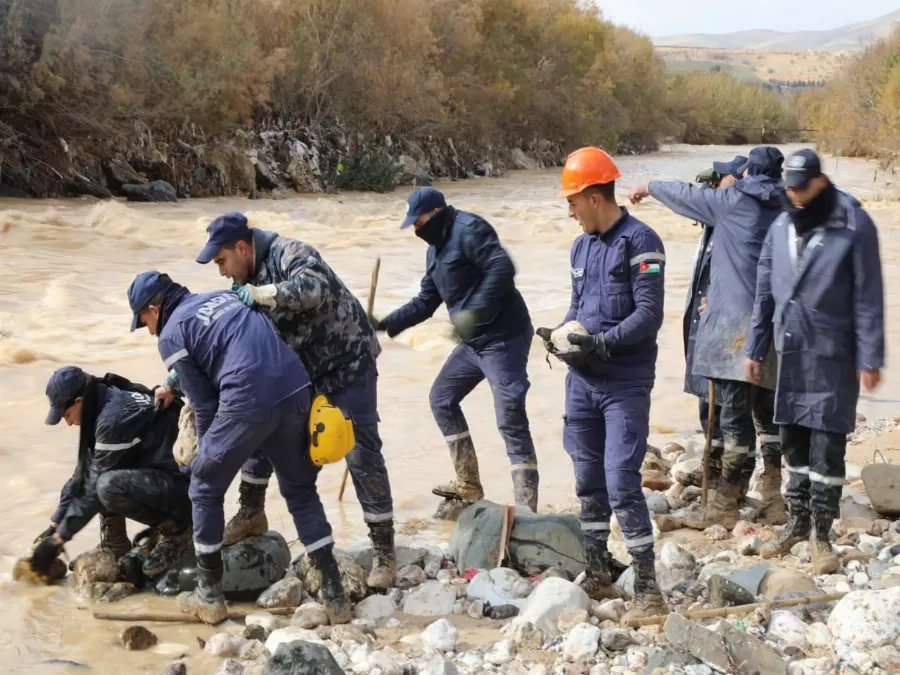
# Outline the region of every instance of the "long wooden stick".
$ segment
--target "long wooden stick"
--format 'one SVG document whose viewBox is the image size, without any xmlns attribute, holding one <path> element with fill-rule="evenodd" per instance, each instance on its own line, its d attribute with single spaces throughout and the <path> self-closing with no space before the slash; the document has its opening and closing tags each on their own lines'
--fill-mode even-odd
<svg viewBox="0 0 900 675">
<path fill-rule="evenodd" d="M 380 254 L 376 259 L 373 269 L 370 284 L 369 293 L 367 301 L 367 316 L 371 316 L 374 309 L 374 302 L 380 268 Z M 338 502 L 342 501 L 343 496 L 349 474 L 349 465 L 345 465 L 345 469 L 343 475 L 338 497 Z"/>
<path fill-rule="evenodd" d="M 847 593 L 836 593 L 824 595 L 778 600 L 721 608 L 688 612 L 682 615 L 689 620 L 721 617 L 736 614 L 748 614 L 761 607 L 774 608 L 816 604 L 836 601 L 844 597 Z M 659 615 L 639 619 L 635 619 L 622 623 L 626 627 L 638 627 L 664 624 L 669 615 Z"/>
<path fill-rule="evenodd" d="M 177 612 L 129 611 L 119 612 L 102 612 L 91 612 L 94 619 L 103 620 L 133 622 L 197 623 L 203 623 L 201 619 L 193 615 Z M 296 607 L 288 607 L 284 608 L 255 608 L 248 610 L 234 610 L 228 612 L 227 619 L 238 621 L 242 621 L 250 614 L 258 612 L 267 612 L 273 615 L 282 616 L 289 616 L 294 614 Z"/>
<path fill-rule="evenodd" d="M 702 490 L 701 497 L 701 507 L 705 509 L 708 500 L 709 480 L 709 468 L 713 433 L 714 435 L 715 411 L 715 383 L 711 378 L 709 381 L 709 405 L 707 426 L 703 462 Z"/>
</svg>

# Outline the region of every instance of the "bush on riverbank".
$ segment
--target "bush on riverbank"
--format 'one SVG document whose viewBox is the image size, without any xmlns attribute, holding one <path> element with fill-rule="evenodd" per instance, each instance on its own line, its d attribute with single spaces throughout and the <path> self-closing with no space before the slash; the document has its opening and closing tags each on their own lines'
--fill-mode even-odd
<svg viewBox="0 0 900 675">
<path fill-rule="evenodd" d="M 328 176 L 353 153 L 380 156 L 373 146 L 390 134 L 386 152 L 445 156 L 452 176 L 475 172 L 479 160 L 494 161 L 500 149 L 532 149 L 542 142 L 558 150 L 553 161 L 563 160 L 565 150 L 589 143 L 625 152 L 654 150 L 660 137 L 693 142 L 753 141 L 755 131 L 734 133 L 712 125 L 727 124 L 772 129 L 783 125 L 776 96 L 721 75 L 678 75 L 669 83 L 667 70 L 648 39 L 603 20 L 597 9 L 569 0 L 0 0 L 0 155 L 4 180 L 40 194 L 99 179 L 108 158 L 121 155 L 150 176 L 167 179 L 183 192 L 209 174 L 225 189 L 234 182 L 205 166 L 211 138 L 231 139 L 236 131 L 303 130 L 305 145 L 313 135 L 334 140 L 320 162 Z M 194 194 L 206 194 L 216 187 L 196 184 Z"/>
<path fill-rule="evenodd" d="M 802 117 L 807 127 L 815 129 L 814 138 L 823 150 L 834 152 L 839 150 L 843 155 L 881 158 L 884 164 L 890 164 L 900 158 L 900 29 L 888 39 L 880 41 L 863 52 L 823 88 L 803 92 L 799 98 Z"/>
</svg>

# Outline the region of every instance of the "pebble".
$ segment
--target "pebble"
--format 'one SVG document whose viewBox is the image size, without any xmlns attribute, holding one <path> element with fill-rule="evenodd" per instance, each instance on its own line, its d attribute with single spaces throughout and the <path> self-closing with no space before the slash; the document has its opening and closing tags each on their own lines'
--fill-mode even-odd
<svg viewBox="0 0 900 675">
<path fill-rule="evenodd" d="M 738 545 L 737 550 L 741 555 L 748 556 L 754 556 L 759 554 L 759 550 L 763 546 L 763 542 L 761 538 L 757 536 L 750 536 L 741 541 Z"/>
<path fill-rule="evenodd" d="M 331 627 L 331 640 L 335 643 L 340 644 L 349 641 L 361 644 L 365 644 L 369 642 L 366 632 L 361 627 L 350 624 L 343 624 Z"/>
<path fill-rule="evenodd" d="M 580 662 L 592 658 L 596 653 L 599 647 L 599 643 L 601 636 L 601 629 L 586 623 L 580 623 L 572 628 L 563 645 L 563 655 L 568 661 L 575 662 Z"/>
<path fill-rule="evenodd" d="M 204 647 L 204 652 L 222 658 L 235 656 L 246 641 L 243 637 L 238 636 L 227 633 L 216 633 L 206 643 Z"/>
<path fill-rule="evenodd" d="M 495 665 L 502 665 L 508 663 L 510 659 L 510 644 L 508 640 L 503 640 L 494 644 L 484 655 L 484 660 L 488 663 Z"/>
<path fill-rule="evenodd" d="M 260 626 L 269 632 L 279 627 L 279 619 L 270 613 L 268 612 L 257 612 L 246 615 L 245 622 L 246 626 L 256 625 Z"/>
<path fill-rule="evenodd" d="M 591 604 L 591 615 L 602 621 L 610 621 L 619 622 L 626 611 L 626 604 L 624 600 L 620 599 L 613 599 L 602 602 L 593 601 Z"/>
<path fill-rule="evenodd" d="M 713 541 L 723 541 L 730 538 L 730 533 L 721 525 L 716 524 L 704 530 L 704 535 L 709 539 Z"/>
<path fill-rule="evenodd" d="M 436 579 L 438 574 L 441 570 L 440 564 L 434 561 L 426 563 L 424 570 L 425 576 L 429 579 Z"/>
<path fill-rule="evenodd" d="M 453 623 L 446 619 L 440 619 L 427 627 L 421 634 L 422 643 L 427 647 L 437 651 L 446 652 L 455 650 L 458 637 L 458 633 L 457 629 Z"/>
<path fill-rule="evenodd" d="M 329 623 L 329 619 L 324 606 L 315 602 L 300 605 L 296 610 L 291 621 L 291 625 L 306 629 L 313 629 Z"/>
<path fill-rule="evenodd" d="M 870 579 L 868 575 L 864 572 L 858 572 L 853 575 L 853 584 L 857 586 L 863 586 L 869 583 Z"/>
<path fill-rule="evenodd" d="M 157 636 L 145 627 L 139 625 L 129 627 L 123 630 L 120 635 L 120 640 L 126 650 L 138 651 L 145 650 L 157 644 Z"/>
<path fill-rule="evenodd" d="M 673 482 L 669 476 L 658 470 L 647 470 L 642 473 L 642 487 L 657 491 L 664 491 L 668 489 L 672 486 Z"/>
<path fill-rule="evenodd" d="M 663 566 L 672 568 L 693 570 L 696 566 L 696 560 L 692 554 L 673 542 L 666 542 L 662 547 L 659 557 L 659 561 Z"/>
<path fill-rule="evenodd" d="M 252 624 L 246 626 L 243 632 L 243 637 L 248 640 L 259 640 L 264 642 L 268 637 L 270 631 L 266 630 L 263 626 L 256 624 Z"/>
<path fill-rule="evenodd" d="M 838 593 L 849 593 L 853 590 L 848 582 L 844 580 L 837 583 L 834 590 Z"/>
<path fill-rule="evenodd" d="M 423 569 L 416 565 L 407 565 L 398 571 L 396 583 L 398 588 L 405 590 L 420 586 L 426 579 L 426 574 Z"/>
<path fill-rule="evenodd" d="M 286 607 L 295 607 L 301 604 L 303 597 L 303 584 L 299 579 L 293 576 L 289 576 L 282 579 L 271 586 L 262 593 L 257 600 L 257 606 L 263 608 Z"/>
<path fill-rule="evenodd" d="M 783 644 L 796 647 L 802 650 L 806 649 L 808 645 L 807 635 L 808 629 L 807 625 L 799 618 L 794 614 L 788 611 L 773 611 L 769 620 L 768 631 L 767 636 L 775 638 Z"/>
<path fill-rule="evenodd" d="M 610 651 L 624 651 L 634 643 L 634 638 L 631 630 L 627 629 L 610 629 L 602 631 L 601 641 L 604 648 Z"/>
<path fill-rule="evenodd" d="M 477 599 L 472 602 L 469 606 L 466 613 L 473 619 L 480 619 L 484 617 L 484 601 Z"/>
</svg>

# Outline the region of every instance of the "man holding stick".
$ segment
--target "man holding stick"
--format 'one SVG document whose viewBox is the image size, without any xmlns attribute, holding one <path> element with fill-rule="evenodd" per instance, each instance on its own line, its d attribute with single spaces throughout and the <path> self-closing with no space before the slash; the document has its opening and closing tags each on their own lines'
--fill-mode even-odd
<svg viewBox="0 0 900 675">
<path fill-rule="evenodd" d="M 391 490 L 378 429 L 376 359 L 382 349 L 361 304 L 310 244 L 251 227 L 242 213 L 229 213 L 215 219 L 207 228 L 208 241 L 196 260 L 203 265 L 214 261 L 222 275 L 233 279 L 233 288 L 245 305 L 266 310 L 282 338 L 293 348 L 309 371 L 315 396 L 322 394 L 352 422 L 356 444 L 346 459 L 375 551 L 368 586 L 384 590 L 394 585 L 396 564 Z M 251 535 L 264 533 L 268 528 L 264 508 L 265 493 L 273 466 L 260 454 L 256 454 L 241 468 L 240 511 L 226 526 L 225 546 Z"/>
</svg>

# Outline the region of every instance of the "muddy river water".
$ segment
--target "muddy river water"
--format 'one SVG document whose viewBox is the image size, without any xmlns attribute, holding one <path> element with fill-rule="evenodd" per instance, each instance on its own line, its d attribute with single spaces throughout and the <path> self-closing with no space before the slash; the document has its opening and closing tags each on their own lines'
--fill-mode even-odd
<svg viewBox="0 0 900 675">
<path fill-rule="evenodd" d="M 45 382 L 54 369 L 71 362 L 98 375 L 112 371 L 152 386 L 166 375 L 153 338 L 144 331 L 129 333 L 130 315 L 124 291 L 137 272 L 154 268 L 168 273 L 195 292 L 227 287 L 214 268 L 194 263 L 210 218 L 227 211 L 244 210 L 253 224 L 313 243 L 359 298 L 365 299 L 375 255 L 382 258 L 375 309 L 381 315 L 416 294 L 424 267 L 424 245 L 409 231 L 399 231 L 408 188 L 387 195 L 347 194 L 261 201 L 230 199 L 189 200 L 170 205 L 137 205 L 115 202 L 34 200 L 0 202 L 0 246 L 4 257 L 0 287 L 0 671 L 35 672 L 160 673 L 178 650 L 197 652 L 195 636 L 212 634 L 206 627 L 154 626 L 162 644 L 154 652 L 130 653 L 115 644 L 121 624 L 95 621 L 69 587 L 33 588 L 10 581 L 13 559 L 27 552 L 33 538 L 45 527 L 76 458 L 77 429 L 45 426 Z M 430 516 L 436 504 L 430 486 L 452 476 L 447 451 L 429 412 L 428 388 L 453 345 L 447 313 L 441 308 L 433 319 L 391 340 L 385 337 L 379 362 L 381 427 L 399 523 Z M 508 177 L 437 184 L 455 206 L 481 214 L 495 226 L 518 267 L 517 283 L 538 326 L 559 324 L 570 300 L 568 249 L 581 228 L 567 217 L 565 202 L 556 198 L 560 170 L 511 173 Z M 681 320 L 699 229 L 650 200 L 633 211 L 661 234 L 667 254 L 665 319 L 651 413 L 651 443 L 695 436 L 698 427 L 696 399 L 682 392 L 683 360 Z M 541 471 L 540 506 L 566 503 L 575 495 L 571 464 L 561 445 L 564 367 L 546 365 L 539 339 L 531 351 L 528 409 Z M 887 293 L 888 349 L 896 343 L 899 300 L 890 291 L 900 283 L 900 204 L 893 176 L 877 173 L 872 162 L 827 158 L 826 167 L 839 185 L 865 200 L 880 230 Z M 478 451 L 488 499 L 512 501 L 509 465 L 496 427 L 489 388 L 483 383 L 463 404 Z M 671 178 L 690 179 L 716 159 L 727 159 L 749 148 L 673 146 L 652 155 L 620 159 L 624 184 Z M 360 509 L 350 486 L 341 504 L 337 499 L 343 465 L 325 468 L 318 485 L 339 544 L 349 545 L 365 535 Z M 900 381 L 887 371 L 881 390 L 861 401 L 860 410 L 871 419 L 900 415 Z M 269 523 L 292 541 L 297 537 L 283 501 L 272 486 L 268 503 Z M 68 547 L 72 556 L 95 545 L 99 536 L 96 519 Z M 140 595 L 113 607 L 175 609 L 169 600 Z M 219 663 L 194 657 L 192 673 L 212 673 Z M 41 664 L 49 659 L 67 659 L 89 665 L 90 671 L 69 666 Z M 227 518 L 237 510 L 237 482 L 226 500 Z M 447 526 L 431 525 L 435 537 L 448 534 Z"/>
</svg>

